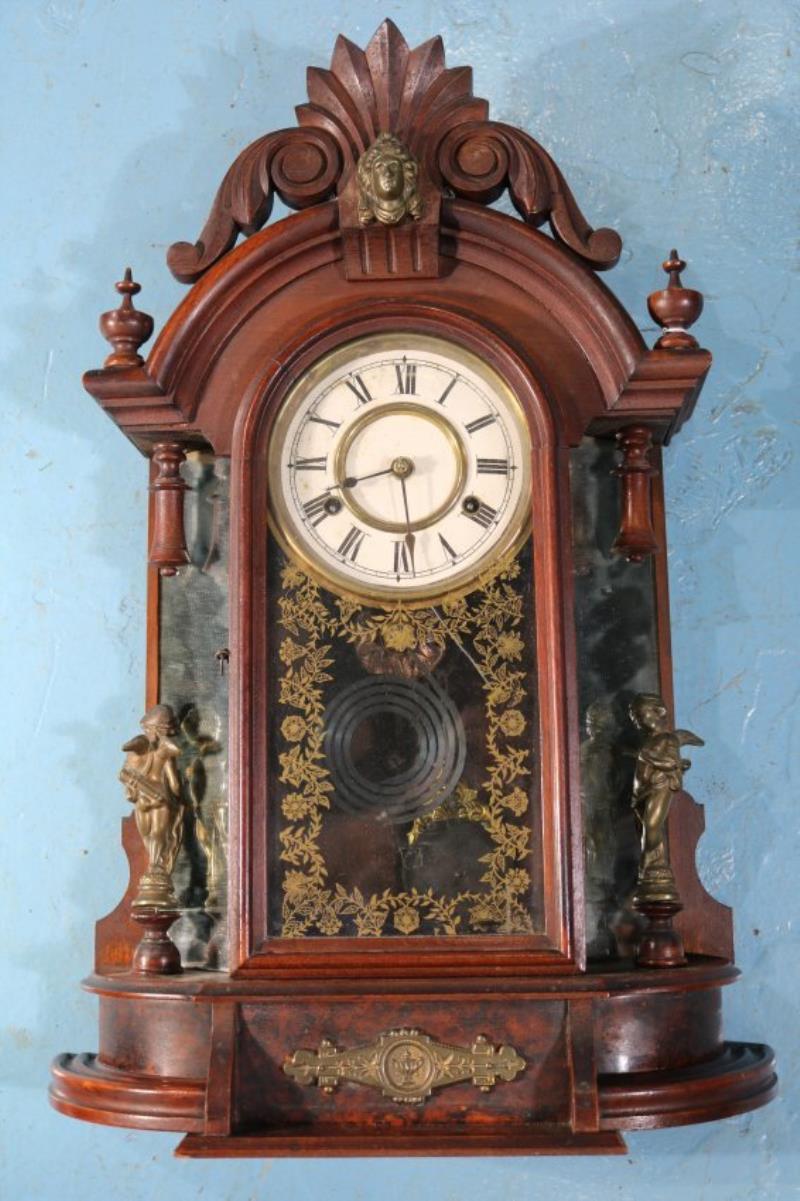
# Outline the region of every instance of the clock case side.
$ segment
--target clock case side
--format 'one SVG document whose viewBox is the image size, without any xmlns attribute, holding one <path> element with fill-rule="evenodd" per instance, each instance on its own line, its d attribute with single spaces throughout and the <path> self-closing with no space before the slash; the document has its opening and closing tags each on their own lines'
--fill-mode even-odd
<svg viewBox="0 0 800 1201">
<path fill-rule="evenodd" d="M 302 355 L 309 359 L 363 320 L 413 313 L 443 333 L 480 328 L 512 359 L 548 404 L 557 461 L 558 565 L 551 573 L 557 584 L 566 681 L 574 681 L 569 520 L 566 493 L 568 449 L 587 433 L 606 438 L 633 422 L 646 422 L 657 442 L 667 441 L 691 412 L 711 358 L 705 350 L 647 350 L 633 322 L 610 291 L 578 257 L 527 225 L 467 200 L 442 203 L 439 247 L 441 274 L 430 279 L 349 280 L 343 268 L 343 244 L 335 202 L 321 204 L 257 233 L 204 273 L 169 320 L 144 366 L 110 368 L 86 374 L 85 386 L 146 454 L 163 438 L 234 459 L 234 494 L 231 527 L 234 556 L 243 550 L 242 531 L 255 520 L 242 491 L 236 457 L 250 471 L 254 417 L 265 399 L 291 379 Z M 231 689 L 232 811 L 230 898 L 233 966 L 249 965 L 254 947 L 249 880 L 253 831 L 251 768 L 241 741 L 252 728 L 252 685 L 239 641 L 247 617 L 242 597 L 232 599 Z M 583 849 L 578 794 L 575 700 L 569 682 L 558 705 L 566 735 L 569 783 L 559 821 L 561 898 L 569 891 L 579 923 Z M 681 919 L 688 950 L 730 958 L 730 923 L 697 883 L 691 856 L 676 855 L 680 888 L 691 898 Z M 562 905 L 552 967 L 584 963 L 582 935 Z M 698 806 L 682 799 L 670 823 L 670 844 L 683 849 L 698 837 Z M 659 643 L 663 688 L 670 694 L 666 569 L 658 567 Z M 547 970 L 541 948 L 526 970 Z M 153 679 L 156 636 L 151 633 L 148 678 Z M 151 598 L 150 629 L 157 623 L 157 596 Z M 241 579 L 241 563 L 233 560 L 231 581 Z M 99 939 L 98 966 L 106 959 Z M 656 522 L 664 521 L 656 502 Z"/>
</svg>

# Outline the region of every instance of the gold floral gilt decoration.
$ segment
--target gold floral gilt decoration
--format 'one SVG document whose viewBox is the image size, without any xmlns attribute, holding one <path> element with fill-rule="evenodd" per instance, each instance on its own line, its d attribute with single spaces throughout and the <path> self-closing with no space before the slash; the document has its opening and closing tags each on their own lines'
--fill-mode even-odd
<svg viewBox="0 0 800 1201">
<path fill-rule="evenodd" d="M 531 773 L 531 733 L 521 706 L 526 696 L 525 671 L 521 669 L 523 599 L 512 583 L 521 574 L 518 562 L 506 560 L 468 596 L 425 609 L 409 609 L 400 604 L 387 611 L 364 610 L 357 602 L 323 592 L 314 580 L 292 562 L 283 567 L 279 623 L 283 632 L 278 653 L 284 669 L 279 688 L 279 703 L 290 711 L 281 721 L 280 782 L 289 788 L 280 805 L 286 823 L 280 832 L 280 858 L 284 864 L 281 936 L 412 934 L 423 929 L 442 936 L 463 933 L 524 933 L 533 930 L 527 897 L 531 886 L 529 796 L 523 782 Z M 415 821 L 407 838 L 411 844 L 430 823 L 457 816 L 479 821 L 491 839 L 491 849 L 481 857 L 483 890 L 444 896 L 429 890 L 385 891 L 369 896 L 330 879 L 319 840 L 333 789 L 323 750 L 325 686 L 332 681 L 331 640 L 339 637 L 361 646 L 369 639 L 395 653 L 454 642 L 470 657 L 483 682 L 487 773 L 478 794 L 462 782 L 441 809 Z"/>
</svg>

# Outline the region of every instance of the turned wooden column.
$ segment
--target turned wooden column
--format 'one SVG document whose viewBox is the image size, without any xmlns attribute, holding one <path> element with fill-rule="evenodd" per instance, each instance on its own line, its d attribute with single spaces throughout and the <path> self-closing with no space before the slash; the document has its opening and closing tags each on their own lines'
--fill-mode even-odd
<svg viewBox="0 0 800 1201">
<path fill-rule="evenodd" d="M 652 522 L 652 476 L 655 471 L 650 461 L 652 438 L 651 432 L 646 426 L 637 424 L 626 427 L 616 434 L 623 460 L 615 470 L 621 481 L 621 514 L 619 531 L 611 549 L 614 554 L 621 555 L 631 562 L 640 562 L 659 549 Z"/>
<path fill-rule="evenodd" d="M 149 562 L 151 566 L 157 567 L 161 576 L 172 576 L 190 561 L 185 539 L 184 522 L 184 494 L 189 488 L 180 473 L 180 468 L 186 457 L 182 446 L 176 442 L 160 442 L 155 444 L 152 458 L 156 471 L 150 487 L 153 498 L 153 515 Z"/>
</svg>

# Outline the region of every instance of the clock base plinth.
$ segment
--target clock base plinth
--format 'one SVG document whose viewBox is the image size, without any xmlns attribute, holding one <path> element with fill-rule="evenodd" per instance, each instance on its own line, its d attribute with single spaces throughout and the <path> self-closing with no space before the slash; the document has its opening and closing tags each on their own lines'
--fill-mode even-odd
<svg viewBox="0 0 800 1201">
<path fill-rule="evenodd" d="M 522 1127 L 512 1130 L 476 1131 L 453 1128 L 410 1134 L 375 1131 L 343 1132 L 335 1127 L 303 1133 L 290 1129 L 276 1129 L 264 1132 L 222 1138 L 188 1133 L 175 1150 L 176 1156 L 192 1158 L 382 1157 L 456 1157 L 478 1155 L 526 1156 L 531 1155 L 624 1155 L 627 1149 L 624 1140 L 616 1132 L 574 1133 L 568 1126 L 545 1129 Z"/>
<path fill-rule="evenodd" d="M 503 980 L 503 987 L 489 993 L 483 980 L 396 981 L 384 994 L 360 995 L 347 980 L 294 982 L 290 996 L 281 980 L 231 978 L 221 973 L 187 972 L 180 977 L 94 976 L 87 986 L 101 997 L 100 1055 L 59 1055 L 52 1068 L 51 1103 L 63 1114 L 103 1124 L 184 1133 L 178 1154 L 193 1157 L 300 1156 L 613 1154 L 625 1152 L 620 1132 L 710 1121 L 766 1105 L 776 1091 L 775 1061 L 769 1046 L 722 1040 L 720 988 L 736 978 L 737 970 L 719 961 L 692 959 L 686 968 L 635 970 L 626 964 L 575 975 Z M 525 1064 L 513 1079 L 498 1078 L 487 1092 L 465 1078 L 437 1086 L 422 1104 L 398 1104 L 364 1080 L 340 1079 L 330 1091 L 289 1077 L 283 1069 L 298 1047 L 313 1051 L 323 1039 L 346 1051 L 356 1051 L 386 1030 L 415 1027 L 436 1040 L 468 1048 L 483 1034 L 493 1045 L 508 1044 Z"/>
</svg>

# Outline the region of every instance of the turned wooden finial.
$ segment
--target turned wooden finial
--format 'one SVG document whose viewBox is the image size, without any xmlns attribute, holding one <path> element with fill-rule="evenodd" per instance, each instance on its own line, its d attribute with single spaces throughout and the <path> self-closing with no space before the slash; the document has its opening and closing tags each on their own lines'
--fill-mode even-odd
<svg viewBox="0 0 800 1201">
<path fill-rule="evenodd" d="M 134 280 L 129 266 L 125 271 L 123 280 L 116 283 L 115 288 L 123 299 L 118 308 L 101 314 L 99 325 L 102 335 L 113 347 L 113 353 L 106 358 L 103 367 L 135 367 L 143 364 L 144 359 L 138 352 L 139 347 L 151 337 L 153 330 L 153 318 L 147 313 L 134 309 L 132 297 L 140 292 L 142 286 Z"/>
<path fill-rule="evenodd" d="M 684 288 L 681 281 L 681 273 L 686 267 L 686 262 L 678 256 L 677 250 L 673 249 L 662 265 L 669 278 L 666 288 L 652 293 L 648 298 L 648 307 L 651 317 L 665 330 L 656 343 L 656 349 L 696 349 L 699 345 L 694 336 L 686 331 L 699 317 L 703 308 L 703 296 L 699 291 Z"/>
</svg>

